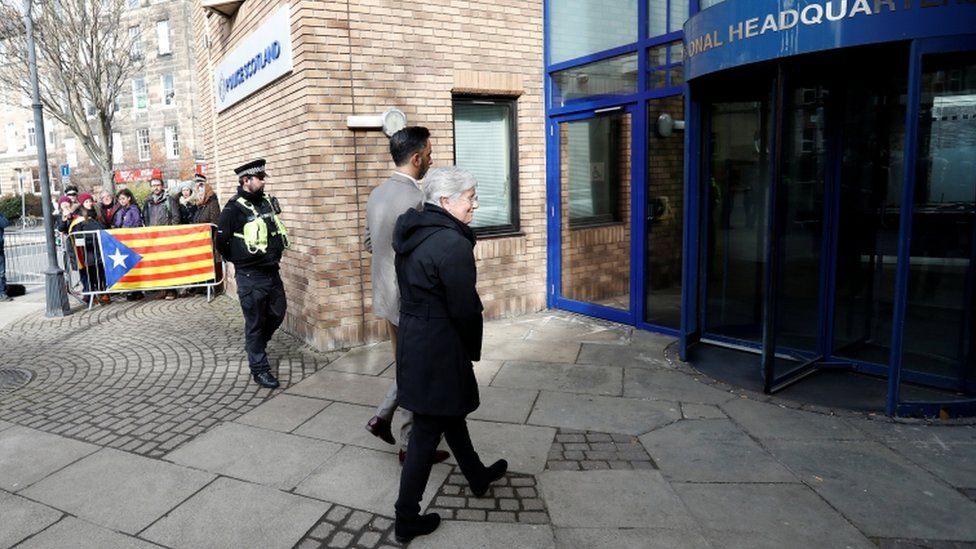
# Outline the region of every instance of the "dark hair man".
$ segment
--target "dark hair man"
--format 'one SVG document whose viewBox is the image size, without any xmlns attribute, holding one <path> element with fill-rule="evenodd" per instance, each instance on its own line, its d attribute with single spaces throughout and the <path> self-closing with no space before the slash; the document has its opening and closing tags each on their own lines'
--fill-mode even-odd
<svg viewBox="0 0 976 549">
<path fill-rule="evenodd" d="M 252 376 L 260 386 L 273 389 L 280 385 L 271 371 L 266 349 L 267 343 L 284 320 L 287 306 L 284 288 L 279 273 L 279 263 L 284 250 L 288 247 L 287 231 L 278 216 L 281 210 L 276 199 L 265 194 L 266 164 L 262 158 L 243 165 L 235 169 L 239 182 L 237 193 L 226 203 L 219 217 L 216 241 L 217 251 L 235 265 L 238 296 L 245 320 L 245 346 Z"/>
<path fill-rule="evenodd" d="M 366 209 L 366 231 L 364 237 L 364 245 L 372 254 L 371 268 L 373 293 L 373 311 L 375 315 L 386 320 L 394 353 L 397 347 L 397 328 L 399 321 L 399 294 L 394 263 L 395 254 L 392 247 L 393 229 L 398 217 L 409 209 L 419 210 L 423 203 L 423 193 L 420 182 L 432 164 L 432 149 L 429 130 L 421 126 L 411 126 L 399 130 L 390 138 L 390 154 L 397 168 L 393 174 L 370 193 Z M 398 406 L 396 381 L 394 380 L 383 402 L 377 409 L 376 415 L 367 422 L 366 430 L 390 444 L 396 443 L 391 431 L 392 418 Z M 405 422 L 401 430 L 401 448 L 398 455 L 401 464 L 405 461 L 408 441 L 412 424 L 412 413 L 404 409 Z M 434 462 L 445 460 L 450 455 L 446 452 L 439 450 Z"/>
</svg>

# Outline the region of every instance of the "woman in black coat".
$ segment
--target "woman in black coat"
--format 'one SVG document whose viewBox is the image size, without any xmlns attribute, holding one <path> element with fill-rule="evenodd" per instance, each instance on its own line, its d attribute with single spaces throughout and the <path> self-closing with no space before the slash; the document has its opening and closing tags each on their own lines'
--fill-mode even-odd
<svg viewBox="0 0 976 549">
<path fill-rule="evenodd" d="M 474 494 L 480 498 L 486 493 L 490 483 L 502 477 L 507 469 L 507 461 L 501 460 L 486 468 L 472 446 L 464 417 L 479 407 L 479 395 L 472 362 L 479 360 L 482 338 L 482 304 L 476 289 L 476 268 L 473 251 L 475 236 L 468 226 L 478 205 L 474 178 L 464 170 L 450 167 L 430 170 L 424 180 L 425 202 L 423 211 L 409 210 L 397 219 L 393 237 L 396 270 L 401 299 L 396 363 L 399 405 L 414 413 L 414 422 L 396 504 L 395 537 L 402 543 L 431 532 L 438 526 L 440 518 L 435 512 L 420 517 L 420 503 L 433 463 L 434 452 L 443 434 Z"/>
</svg>

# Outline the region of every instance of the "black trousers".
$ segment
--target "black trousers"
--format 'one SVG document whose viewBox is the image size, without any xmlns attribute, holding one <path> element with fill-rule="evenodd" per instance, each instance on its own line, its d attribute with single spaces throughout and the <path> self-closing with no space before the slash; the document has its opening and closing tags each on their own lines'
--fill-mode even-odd
<svg viewBox="0 0 976 549">
<path fill-rule="evenodd" d="M 396 515 L 406 517 L 414 517 L 420 513 L 420 504 L 433 464 L 434 453 L 443 435 L 463 474 L 469 483 L 483 478 L 486 473 L 486 468 L 473 447 L 464 416 L 434 416 L 414 413 L 412 430 L 406 459 L 402 469 L 398 499 L 395 505 Z"/>
<path fill-rule="evenodd" d="M 270 371 L 270 366 L 266 350 L 267 343 L 284 320 L 287 306 L 283 284 L 277 270 L 237 270 L 235 277 L 237 282 L 237 291 L 245 322 L 245 346 L 252 374 Z"/>
</svg>

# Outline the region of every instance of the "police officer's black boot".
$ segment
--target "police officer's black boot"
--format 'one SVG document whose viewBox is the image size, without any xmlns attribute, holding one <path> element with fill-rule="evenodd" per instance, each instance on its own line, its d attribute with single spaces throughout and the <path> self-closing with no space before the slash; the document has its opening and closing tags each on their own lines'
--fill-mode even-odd
<svg viewBox="0 0 976 549">
<path fill-rule="evenodd" d="M 260 386 L 271 389 L 278 388 L 280 384 L 273 374 L 269 371 L 264 371 L 253 374 L 253 378 Z"/>
</svg>

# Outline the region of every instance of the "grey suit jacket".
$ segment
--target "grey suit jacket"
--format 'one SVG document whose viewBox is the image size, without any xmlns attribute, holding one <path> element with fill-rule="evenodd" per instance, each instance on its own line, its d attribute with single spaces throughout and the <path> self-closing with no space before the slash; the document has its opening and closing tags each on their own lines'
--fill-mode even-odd
<svg viewBox="0 0 976 549">
<path fill-rule="evenodd" d="M 399 294 L 394 263 L 395 255 L 392 246 L 392 238 L 394 226 L 398 217 L 409 209 L 421 209 L 423 202 L 423 193 L 410 179 L 400 174 L 394 173 L 391 177 L 372 191 L 368 199 L 366 210 L 366 228 L 364 238 L 364 245 L 372 254 L 371 268 L 373 295 L 373 313 L 397 326 L 399 318 Z"/>
</svg>

